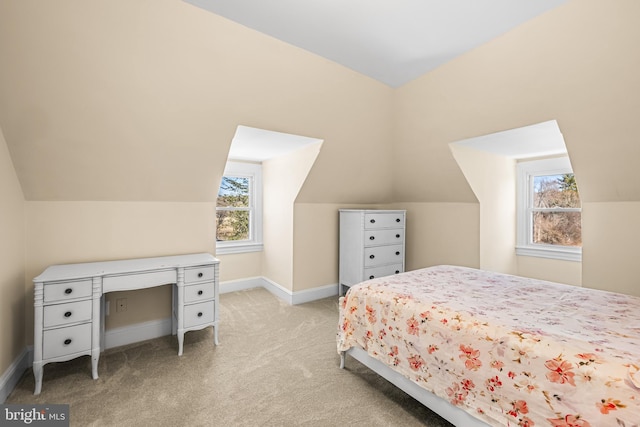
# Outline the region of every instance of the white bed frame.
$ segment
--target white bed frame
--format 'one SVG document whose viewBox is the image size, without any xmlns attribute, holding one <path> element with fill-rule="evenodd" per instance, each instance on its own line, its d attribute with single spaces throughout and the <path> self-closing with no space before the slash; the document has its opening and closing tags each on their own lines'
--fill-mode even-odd
<svg viewBox="0 0 640 427">
<path fill-rule="evenodd" d="M 447 401 L 422 388 L 412 381 L 392 369 L 383 363 L 369 356 L 364 349 L 353 347 L 345 352 L 341 352 L 340 368 L 344 370 L 346 356 L 347 354 L 366 366 L 421 403 L 428 408 L 456 426 L 463 427 L 487 427 L 488 425 L 459 408 L 451 404 Z"/>
</svg>

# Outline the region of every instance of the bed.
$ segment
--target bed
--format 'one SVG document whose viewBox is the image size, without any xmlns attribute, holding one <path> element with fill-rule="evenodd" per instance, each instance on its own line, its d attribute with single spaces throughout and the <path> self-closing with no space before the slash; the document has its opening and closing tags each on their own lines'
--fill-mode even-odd
<svg viewBox="0 0 640 427">
<path fill-rule="evenodd" d="M 631 427 L 640 425 L 640 297 L 632 296 L 455 266 L 437 266 L 366 281 L 352 287 L 340 301 L 337 346 L 343 369 L 346 355 L 354 357 L 457 426 L 604 426 Z"/>
</svg>

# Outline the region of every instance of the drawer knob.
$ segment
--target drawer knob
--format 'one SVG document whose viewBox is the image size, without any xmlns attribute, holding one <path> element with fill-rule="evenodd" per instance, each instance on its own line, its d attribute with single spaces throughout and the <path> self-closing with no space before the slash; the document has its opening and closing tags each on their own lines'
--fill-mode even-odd
<svg viewBox="0 0 640 427">
<path fill-rule="evenodd" d="M 203 277 L 203 273 L 201 272 L 199 272 L 198 275 L 199 278 Z"/>
<path fill-rule="evenodd" d="M 374 259 L 375 258 L 375 254 L 374 256 L 373 254 L 369 256 L 370 259 Z"/>
<path fill-rule="evenodd" d="M 64 293 L 68 295 L 72 293 L 72 288 L 69 288 L 65 289 Z"/>
<path fill-rule="evenodd" d="M 397 223 L 401 222 L 401 220 L 402 219 L 398 218 L 396 220 Z"/>
<path fill-rule="evenodd" d="M 370 275 L 369 278 L 370 279 L 374 279 L 374 275 Z"/>
<path fill-rule="evenodd" d="M 203 313 L 202 312 L 198 312 L 197 316 L 200 317 L 204 316 L 203 315 Z"/>
<path fill-rule="evenodd" d="M 197 294 L 200 295 L 204 294 L 203 293 L 202 289 L 201 291 L 200 289 Z"/>
<path fill-rule="evenodd" d="M 376 222 L 375 219 L 371 219 L 370 222 L 370 223 L 374 224 Z"/>
<path fill-rule="evenodd" d="M 397 270 L 396 269 L 395 274 L 399 274 L 400 272 L 401 271 Z"/>
<path fill-rule="evenodd" d="M 70 338 L 66 339 L 65 338 L 64 345 L 68 345 L 71 344 L 72 340 L 73 339 L 68 339 Z"/>
<path fill-rule="evenodd" d="M 400 234 L 396 234 L 396 238 L 400 238 Z"/>
<path fill-rule="evenodd" d="M 64 317 L 68 318 L 69 317 L 73 314 L 69 311 L 68 311 L 64 313 Z"/>
<path fill-rule="evenodd" d="M 395 252 L 396 255 L 400 255 L 400 252 L 398 251 Z"/>
<path fill-rule="evenodd" d="M 370 240 L 374 240 L 375 238 L 375 236 L 370 236 Z"/>
</svg>

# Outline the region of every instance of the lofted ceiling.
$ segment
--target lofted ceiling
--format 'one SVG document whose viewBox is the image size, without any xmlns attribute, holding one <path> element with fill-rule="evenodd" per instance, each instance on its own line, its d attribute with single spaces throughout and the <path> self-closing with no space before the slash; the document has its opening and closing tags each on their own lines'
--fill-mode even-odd
<svg viewBox="0 0 640 427">
<path fill-rule="evenodd" d="M 551 9 L 563 4 L 566 0 L 382 0 L 333 0 L 311 1 L 289 0 L 183 0 L 189 3 L 326 58 L 393 87 L 398 87 L 468 51 Z"/>
</svg>

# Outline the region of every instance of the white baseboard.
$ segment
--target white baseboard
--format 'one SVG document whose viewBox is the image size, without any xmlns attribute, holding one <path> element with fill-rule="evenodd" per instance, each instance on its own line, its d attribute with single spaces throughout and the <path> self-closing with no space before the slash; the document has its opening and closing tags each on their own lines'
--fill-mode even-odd
<svg viewBox="0 0 640 427">
<path fill-rule="evenodd" d="M 242 290 L 263 287 L 280 299 L 291 305 L 300 304 L 338 295 L 338 284 L 330 285 L 294 292 L 267 278 L 263 277 L 252 277 L 252 278 L 221 282 L 220 287 L 220 293 L 232 292 Z"/>
<path fill-rule="evenodd" d="M 105 349 L 116 347 L 172 334 L 172 322 L 170 317 L 168 318 L 139 323 L 118 328 L 109 329 L 105 331 L 104 344 Z"/>
<path fill-rule="evenodd" d="M 25 347 L 21 353 L 0 377 L 0 403 L 4 403 L 9 395 L 13 390 L 27 368 L 28 369 L 32 364 L 29 360 L 29 353 L 30 355 L 29 347 Z"/>
<path fill-rule="evenodd" d="M 327 285 L 310 289 L 294 292 L 292 296 L 292 300 L 294 305 L 301 304 L 317 300 L 331 297 L 335 296 L 336 298 L 338 295 L 338 284 L 331 285 Z"/>
<path fill-rule="evenodd" d="M 255 288 L 264 287 L 264 279 L 261 277 L 250 277 L 252 278 L 241 279 L 222 282 L 220 284 L 220 289 L 219 291 L 221 294 Z"/>
</svg>

